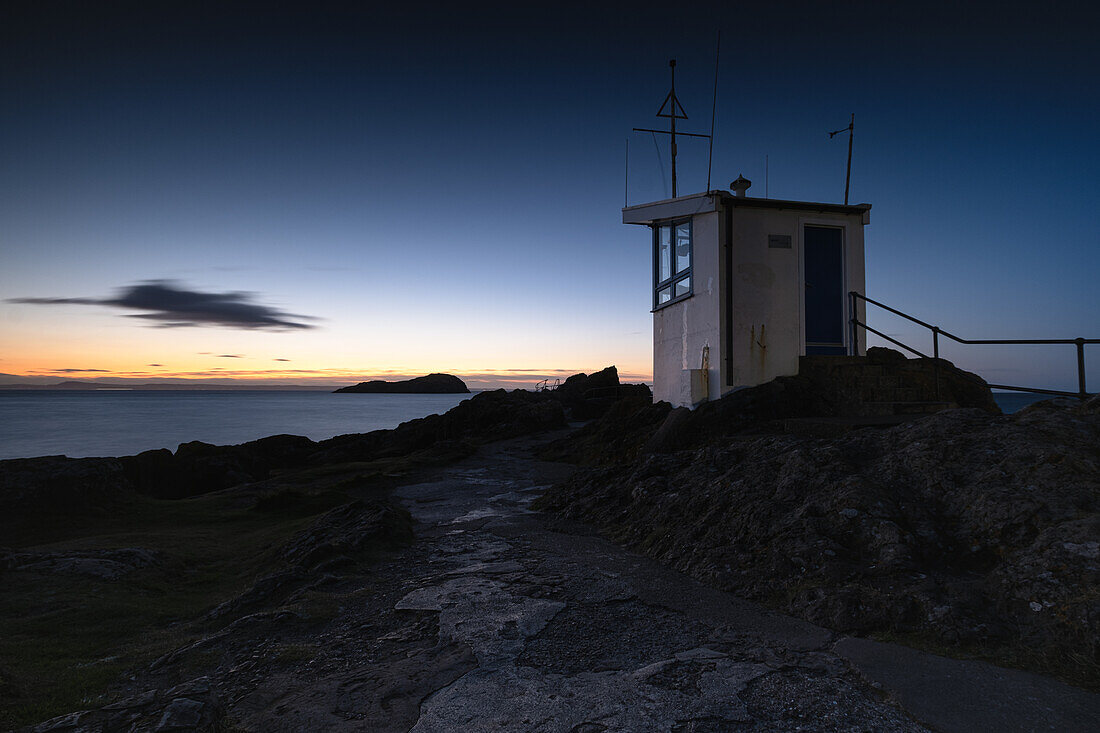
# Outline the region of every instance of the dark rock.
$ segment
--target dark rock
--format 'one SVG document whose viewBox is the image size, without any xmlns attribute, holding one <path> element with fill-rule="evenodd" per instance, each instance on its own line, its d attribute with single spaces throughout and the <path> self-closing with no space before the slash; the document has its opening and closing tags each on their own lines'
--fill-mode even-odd
<svg viewBox="0 0 1100 733">
<path fill-rule="evenodd" d="M 168 703 L 154 731 L 190 731 L 199 728 L 203 720 L 206 706 L 201 702 L 187 698 L 177 698 Z"/>
<path fill-rule="evenodd" d="M 292 538 L 282 550 L 281 556 L 288 564 L 307 571 L 333 558 L 343 556 L 353 557 L 394 548 L 413 540 L 412 521 L 407 511 L 389 502 L 373 501 L 369 502 L 355 501 L 329 511 L 311 526 Z"/>
<path fill-rule="evenodd" d="M 814 389 L 815 416 L 837 415 L 852 416 L 881 414 L 877 411 L 897 403 L 914 403 L 935 412 L 937 402 L 947 407 L 973 407 L 995 414 L 1001 414 L 986 383 L 980 376 L 960 369 L 945 359 L 906 358 L 901 352 L 881 347 L 870 347 L 865 357 L 843 357 L 813 356 L 800 358 L 799 377 L 810 380 Z"/>
<path fill-rule="evenodd" d="M 691 410 L 685 407 L 678 407 L 669 413 L 662 424 L 644 446 L 645 452 L 667 452 L 670 448 L 674 448 L 681 438 L 684 427 L 692 417 Z"/>
<path fill-rule="evenodd" d="M 667 402 L 653 404 L 647 390 L 647 396 L 619 400 L 597 420 L 551 445 L 544 455 L 551 459 L 572 461 L 589 465 L 629 461 L 646 452 L 668 452 L 724 440 L 738 433 L 782 430 L 782 419 L 828 414 L 829 407 L 811 380 L 801 377 L 781 377 L 766 384 L 735 391 L 716 401 L 704 403 L 694 410 L 683 408 L 673 410 Z"/>
<path fill-rule="evenodd" d="M 363 434 L 342 435 L 317 443 L 317 452 L 309 459 L 315 464 L 374 459 L 407 455 L 425 449 L 439 450 L 441 446 L 450 445 L 452 449 L 460 450 L 458 441 L 479 443 L 566 427 L 565 415 L 561 404 L 544 393 L 497 390 L 478 393 L 442 415 L 432 415 L 403 423 L 393 430 L 384 430 Z"/>
<path fill-rule="evenodd" d="M 600 419 L 591 421 L 587 425 L 552 443 L 543 450 L 542 457 L 551 460 L 567 461 L 588 465 L 598 465 L 606 463 L 626 462 L 635 458 L 647 440 L 666 418 L 671 409 L 669 403 L 662 402 L 654 404 L 650 395 L 626 398 L 616 401 Z"/>
<path fill-rule="evenodd" d="M 94 731 L 175 731 L 212 732 L 221 729 L 225 709 L 204 678 L 172 688 L 186 691 L 182 694 L 152 690 L 98 708 L 76 712 L 54 718 L 27 729 L 33 733 L 84 733 Z"/>
<path fill-rule="evenodd" d="M 1080 684 L 1100 685 L 1100 414 L 1051 405 L 1000 417 L 978 409 L 949 410 L 889 429 L 862 429 L 831 439 L 813 439 L 766 429 L 746 416 L 766 417 L 799 407 L 783 390 L 774 392 L 775 403 L 767 408 L 749 389 L 685 416 L 667 417 L 678 424 L 677 452 L 645 454 L 580 472 L 539 499 L 535 506 L 598 525 L 609 536 L 718 586 L 841 631 L 910 634 L 979 651 L 1004 648 L 1006 657 L 1072 677 Z M 649 439 L 651 448 L 667 447 L 666 441 Z"/>
<path fill-rule="evenodd" d="M 264 607 L 276 605 L 297 590 L 308 580 L 309 576 L 300 570 L 296 569 L 269 574 L 259 579 L 245 592 L 220 604 L 206 614 L 203 620 L 207 622 L 216 622 L 224 619 L 239 617 Z"/>
<path fill-rule="evenodd" d="M 626 385 L 620 384 L 616 367 L 612 365 L 592 375 L 581 373 L 570 376 L 558 387 L 545 393 L 565 406 L 572 420 L 588 420 L 602 416 L 618 401 L 625 398 L 642 397 L 652 398 L 652 393 L 646 384 L 636 384 Z"/>
<path fill-rule="evenodd" d="M 66 516 L 106 513 L 119 497 L 132 493 L 133 487 L 118 458 L 93 458 L 71 459 L 60 455 L 39 458 L 17 459 L 0 461 L 0 523 L 37 516 L 45 513 Z"/>
<path fill-rule="evenodd" d="M 140 548 L 118 548 L 120 549 L 35 553 L 5 554 L 0 562 L 6 568 L 16 570 L 47 573 L 62 573 L 87 576 L 103 580 L 114 580 L 138 569 L 158 564 L 161 560 L 160 553 Z"/>
<path fill-rule="evenodd" d="M 583 373 L 576 374 L 568 377 L 564 383 L 554 391 L 562 396 L 577 397 L 585 397 L 591 391 L 598 390 L 617 389 L 620 385 L 616 366 L 612 365 L 590 375 Z"/>
<path fill-rule="evenodd" d="M 423 394 L 444 394 L 469 393 L 469 389 L 460 378 L 448 374 L 435 373 L 402 381 L 390 382 L 379 380 L 375 380 L 337 389 L 335 393 L 382 393 L 391 394 L 400 393 Z"/>
<path fill-rule="evenodd" d="M 139 492 L 157 498 L 173 499 L 183 498 L 268 478 L 273 471 L 302 467 L 317 448 L 314 442 L 302 436 L 276 435 L 233 446 L 218 446 L 196 441 L 181 444 L 174 455 L 166 450 L 147 451 L 140 454 L 119 459 L 132 483 Z"/>
<path fill-rule="evenodd" d="M 870 347 L 866 349 L 866 357 L 869 362 L 880 364 L 899 364 L 904 363 L 907 359 L 906 355 L 899 351 L 886 347 Z"/>
</svg>

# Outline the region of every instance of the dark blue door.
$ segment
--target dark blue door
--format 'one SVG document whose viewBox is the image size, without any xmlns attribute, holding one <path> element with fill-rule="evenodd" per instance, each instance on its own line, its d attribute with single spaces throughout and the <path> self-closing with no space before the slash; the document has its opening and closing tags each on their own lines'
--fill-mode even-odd
<svg viewBox="0 0 1100 733">
<path fill-rule="evenodd" d="M 806 226 L 804 230 L 804 304 L 806 354 L 845 354 L 846 350 L 843 344 L 844 324 L 843 259 L 842 230 L 838 228 Z"/>
</svg>

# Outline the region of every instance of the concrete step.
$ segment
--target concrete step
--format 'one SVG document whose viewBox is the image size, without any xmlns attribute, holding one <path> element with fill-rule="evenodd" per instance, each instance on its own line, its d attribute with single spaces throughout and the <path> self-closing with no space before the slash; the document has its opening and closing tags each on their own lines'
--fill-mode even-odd
<svg viewBox="0 0 1100 733">
<path fill-rule="evenodd" d="M 942 400 L 927 380 L 927 370 L 923 362 L 910 361 L 870 363 L 863 357 L 839 356 L 812 356 L 800 358 L 800 373 L 827 386 L 834 398 L 845 403 L 845 412 L 851 415 L 882 417 L 894 415 L 917 415 L 930 414 L 955 405 Z"/>
</svg>

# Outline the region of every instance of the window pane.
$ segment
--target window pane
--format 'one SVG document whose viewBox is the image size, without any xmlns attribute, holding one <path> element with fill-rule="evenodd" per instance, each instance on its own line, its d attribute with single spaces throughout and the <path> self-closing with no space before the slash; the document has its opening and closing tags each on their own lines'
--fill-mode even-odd
<svg viewBox="0 0 1100 733">
<path fill-rule="evenodd" d="M 671 300 L 671 289 L 667 287 L 659 291 L 657 300 L 659 305 L 667 302 Z"/>
<path fill-rule="evenodd" d="M 688 270 L 691 266 L 691 230 L 690 223 L 687 222 L 676 225 L 676 267 L 675 272 L 678 273 Z"/>
<path fill-rule="evenodd" d="M 663 282 L 671 277 L 671 228 L 667 225 L 658 227 L 657 262 L 657 283 Z"/>
<path fill-rule="evenodd" d="M 691 291 L 691 280 L 690 276 L 680 280 L 675 283 L 675 297 L 680 297 L 689 294 Z"/>
</svg>

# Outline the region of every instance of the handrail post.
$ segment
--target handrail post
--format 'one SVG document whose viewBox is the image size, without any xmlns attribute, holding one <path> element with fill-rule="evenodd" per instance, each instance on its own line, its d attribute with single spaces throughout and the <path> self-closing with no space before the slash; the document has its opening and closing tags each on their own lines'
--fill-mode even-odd
<svg viewBox="0 0 1100 733">
<path fill-rule="evenodd" d="M 1084 360 L 1084 351 L 1085 339 L 1078 337 L 1075 342 L 1077 353 L 1078 380 L 1079 384 L 1079 398 L 1083 401 L 1088 398 L 1088 394 L 1086 390 L 1086 384 Z"/>
<path fill-rule="evenodd" d="M 850 317 L 849 321 L 850 325 L 851 353 L 854 356 L 859 356 L 857 321 L 857 301 L 855 291 L 849 291 L 850 311 Z"/>
<path fill-rule="evenodd" d="M 937 325 L 932 327 L 933 335 L 934 373 L 935 395 L 936 400 L 940 401 L 939 355 L 939 337 L 940 329 Z"/>
</svg>

